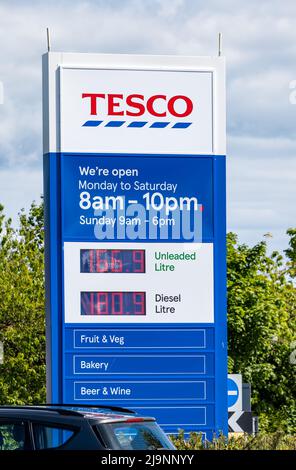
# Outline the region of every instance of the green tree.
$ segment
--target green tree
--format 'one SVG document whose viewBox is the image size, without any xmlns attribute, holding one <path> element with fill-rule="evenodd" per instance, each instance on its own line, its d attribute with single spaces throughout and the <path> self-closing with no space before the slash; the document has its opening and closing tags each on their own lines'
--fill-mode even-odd
<svg viewBox="0 0 296 470">
<path fill-rule="evenodd" d="M 287 271 L 291 278 L 295 278 L 296 276 L 296 229 L 291 228 L 287 230 L 287 233 L 290 237 L 289 244 L 289 248 L 285 250 L 284 251 L 288 259 L 287 266 Z"/>
<path fill-rule="evenodd" d="M 295 310 L 296 302 L 295 287 L 291 280 L 293 265 L 290 261 L 286 262 L 277 251 L 268 257 L 265 242 L 261 242 L 252 247 L 238 244 L 237 236 L 231 232 L 227 237 L 228 253 L 228 317 L 229 351 L 229 372 L 242 373 L 244 380 L 252 384 L 252 403 L 254 412 L 259 415 L 262 429 L 271 430 L 281 429 L 291 432 L 296 432 L 296 394 L 295 367 L 290 360 L 292 342 L 295 338 L 296 326 Z M 291 237 L 291 253 L 286 253 L 292 262 L 295 251 L 295 243 Z M 293 237 L 291 230 L 289 235 Z"/>
<path fill-rule="evenodd" d="M 11 220 L 5 220 L 2 205 L 0 207 L 0 339 L 4 345 L 4 363 L 0 367 L 0 404 L 16 404 L 45 402 L 45 328 L 44 305 L 44 280 L 43 217 L 43 205 L 37 205 L 33 203 L 27 216 L 23 210 L 19 216 L 19 230 L 14 230 L 11 225 Z"/>
<path fill-rule="evenodd" d="M 296 244 L 296 229 L 289 229 L 287 233 L 290 237 L 289 248 L 285 251 L 286 259 L 276 252 L 268 257 L 265 243 L 261 242 L 252 247 L 238 243 L 237 235 L 230 233 L 227 238 L 228 252 L 228 316 L 229 338 L 229 372 L 242 373 L 245 381 L 252 383 L 253 411 L 260 416 L 261 428 L 272 431 L 279 429 L 288 432 L 296 432 L 296 383 L 295 366 L 291 362 L 291 344 L 295 340 L 296 324 L 296 291 L 293 283 L 295 276 Z M 29 213 L 20 212 L 19 230 L 12 229 L 11 220 L 5 220 L 2 205 L 0 210 L 0 339 L 4 344 L 5 355 L 4 364 L 0 366 L 0 403 L 45 403 L 45 326 L 44 303 L 44 278 L 43 205 L 32 204 Z"/>
</svg>

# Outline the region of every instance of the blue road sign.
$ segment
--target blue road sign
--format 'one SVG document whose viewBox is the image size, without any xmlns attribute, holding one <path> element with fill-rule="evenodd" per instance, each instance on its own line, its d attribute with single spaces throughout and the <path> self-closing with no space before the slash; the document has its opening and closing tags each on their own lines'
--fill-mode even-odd
<svg viewBox="0 0 296 470">
<path fill-rule="evenodd" d="M 235 405 L 238 400 L 239 396 L 239 389 L 237 384 L 233 379 L 229 378 L 228 378 L 227 382 L 228 386 L 228 408 L 229 408 Z"/>
</svg>

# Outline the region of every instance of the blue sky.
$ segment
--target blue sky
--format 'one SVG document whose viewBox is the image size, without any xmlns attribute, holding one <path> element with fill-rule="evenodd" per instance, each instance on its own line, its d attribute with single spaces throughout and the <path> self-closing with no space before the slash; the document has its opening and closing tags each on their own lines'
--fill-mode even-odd
<svg viewBox="0 0 296 470">
<path fill-rule="evenodd" d="M 287 244 L 286 229 L 296 225 L 296 107 L 289 102 L 289 83 L 296 78 L 296 2 L 272 0 L 267 1 L 217 0 L 152 0 L 58 1 L 0 0 L 0 80 L 3 84 L 4 98 L 0 108 L 0 202 L 5 205 L 6 213 L 16 221 L 18 211 L 23 207 L 28 208 L 33 199 L 38 201 L 42 190 L 42 156 L 41 55 L 46 49 L 46 25 L 51 28 L 53 51 L 195 55 L 217 55 L 217 35 L 220 30 L 223 34 L 223 51 L 227 60 L 227 114 L 228 154 L 227 185 L 228 229 L 239 233 L 240 241 L 252 244 L 260 240 L 267 231 L 274 236 L 268 240 L 270 249 L 285 249 Z"/>
</svg>

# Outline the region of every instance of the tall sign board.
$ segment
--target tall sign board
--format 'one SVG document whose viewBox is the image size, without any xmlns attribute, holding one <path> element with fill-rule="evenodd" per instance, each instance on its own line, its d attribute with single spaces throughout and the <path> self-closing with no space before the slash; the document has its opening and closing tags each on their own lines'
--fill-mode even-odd
<svg viewBox="0 0 296 470">
<path fill-rule="evenodd" d="M 225 87 L 224 58 L 113 55 L 49 53 L 43 57 L 44 151 L 44 176 L 46 236 L 47 374 L 48 401 L 57 402 L 126 406 L 146 415 L 153 415 L 169 434 L 179 430 L 203 432 L 207 438 L 220 431 L 227 433 L 226 261 L 225 250 Z"/>
</svg>

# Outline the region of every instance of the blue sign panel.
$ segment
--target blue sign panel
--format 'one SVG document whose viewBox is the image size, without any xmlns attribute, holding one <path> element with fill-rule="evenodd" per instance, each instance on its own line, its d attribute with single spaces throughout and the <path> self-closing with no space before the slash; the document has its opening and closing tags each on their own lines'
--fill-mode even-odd
<svg viewBox="0 0 296 470">
<path fill-rule="evenodd" d="M 214 423 L 214 406 L 201 406 L 203 405 L 196 406 L 194 405 L 179 407 L 177 405 L 173 406 L 154 407 L 153 405 L 151 406 L 139 407 L 135 405 L 134 410 L 145 416 L 155 416 L 160 426 L 169 426 L 178 425 L 176 422 L 176 416 L 182 415 L 182 422 L 178 423 L 181 428 L 191 427 L 190 428 L 207 425 L 212 427 Z"/>
<path fill-rule="evenodd" d="M 101 375 L 106 374 L 121 374 L 125 375 L 134 374 L 161 374 L 162 376 L 166 374 L 208 374 L 213 373 L 213 357 L 209 354 L 205 355 L 197 354 L 176 355 L 171 354 L 153 355 L 117 355 L 115 354 L 111 355 L 74 355 L 74 374 L 97 374 Z M 68 366 L 70 375 L 73 371 L 73 361 L 69 360 Z"/>
<path fill-rule="evenodd" d="M 58 211 L 60 225 L 56 227 L 56 252 L 52 251 L 51 263 L 60 264 L 63 290 L 56 289 L 62 312 L 62 339 L 55 346 L 57 376 L 52 378 L 52 398 L 69 403 L 124 405 L 145 414 L 150 410 L 167 432 L 174 433 L 181 427 L 186 431 L 203 431 L 208 438 L 220 431 L 227 432 L 226 378 L 225 255 L 225 170 L 224 156 L 182 156 L 51 154 L 44 157 L 49 185 L 61 185 L 61 193 L 47 192 L 47 208 Z M 51 323 L 53 329 L 59 329 L 59 321 Z"/>
<path fill-rule="evenodd" d="M 156 155 L 137 158 L 135 166 L 135 157 L 109 156 L 71 154 L 62 156 L 61 165 L 62 180 L 63 238 L 68 241 L 127 241 L 133 239 L 137 242 L 165 242 L 169 241 L 184 242 L 200 241 L 213 242 L 213 159 L 206 157 L 193 158 L 189 156 L 173 157 Z M 201 225 L 192 223 L 205 208 Z M 161 226 L 161 217 L 174 222 Z M 195 231 L 202 229 L 202 233 L 194 232 Z M 165 232 L 167 236 L 160 236 Z"/>
<path fill-rule="evenodd" d="M 66 341 L 69 349 L 108 349 L 112 348 L 119 349 L 176 349 L 213 349 L 214 345 L 213 331 L 208 329 L 181 329 L 156 329 L 158 328 L 151 329 L 147 328 L 143 329 L 123 329 L 113 330 L 115 329 L 82 329 L 74 330 L 74 335 L 68 333 Z"/>
<path fill-rule="evenodd" d="M 165 381 L 161 380 L 155 381 L 143 381 L 139 380 L 135 381 L 131 381 L 127 380 L 123 381 L 78 381 L 73 383 L 74 399 L 76 401 L 86 400 L 92 402 L 112 401 L 118 405 L 123 400 L 127 406 L 127 400 L 129 406 L 138 401 L 144 402 L 146 401 L 163 402 L 171 401 L 194 402 L 205 399 L 206 391 L 206 386 L 205 381 L 195 381 L 191 380 L 183 381 Z M 173 397 L 170 399 L 172 387 L 174 388 Z"/>
</svg>

